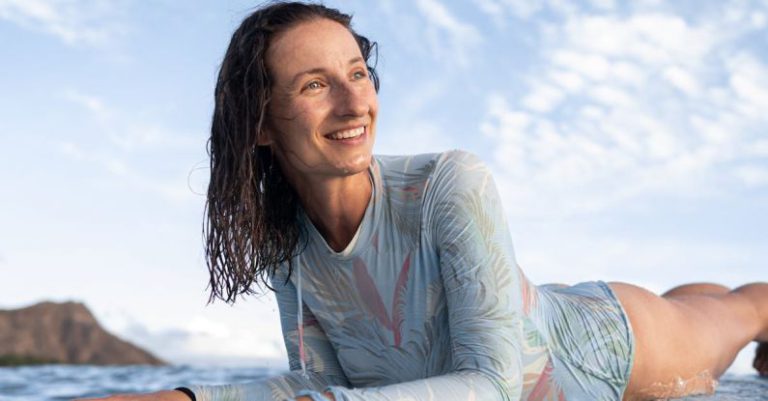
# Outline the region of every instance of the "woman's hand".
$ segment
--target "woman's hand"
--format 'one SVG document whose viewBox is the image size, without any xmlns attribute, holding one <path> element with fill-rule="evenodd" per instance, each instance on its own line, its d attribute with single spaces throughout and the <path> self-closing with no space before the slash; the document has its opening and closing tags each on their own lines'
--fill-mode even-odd
<svg viewBox="0 0 768 401">
<path fill-rule="evenodd" d="M 74 400 L 75 401 L 190 401 L 189 397 L 180 391 L 172 390 L 167 390 L 165 391 L 160 391 L 152 393 L 136 394 L 120 394 L 99 398 L 93 398 Z"/>
</svg>

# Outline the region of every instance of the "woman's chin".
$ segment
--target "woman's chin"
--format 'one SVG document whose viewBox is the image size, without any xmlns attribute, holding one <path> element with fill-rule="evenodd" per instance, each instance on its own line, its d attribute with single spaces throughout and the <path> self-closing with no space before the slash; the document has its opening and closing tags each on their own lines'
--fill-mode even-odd
<svg viewBox="0 0 768 401">
<path fill-rule="evenodd" d="M 347 176 L 355 175 L 368 170 L 371 162 L 371 154 L 361 155 L 357 157 L 352 160 L 348 160 L 344 162 L 337 164 L 337 169 L 342 175 Z"/>
</svg>

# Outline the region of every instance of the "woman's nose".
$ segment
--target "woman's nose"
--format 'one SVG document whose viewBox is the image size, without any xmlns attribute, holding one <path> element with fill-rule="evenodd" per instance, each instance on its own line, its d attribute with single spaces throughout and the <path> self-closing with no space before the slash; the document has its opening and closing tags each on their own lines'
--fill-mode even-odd
<svg viewBox="0 0 768 401">
<path fill-rule="evenodd" d="M 368 110 L 368 101 L 365 90 L 358 84 L 345 82 L 336 86 L 334 96 L 335 107 L 337 115 L 344 117 L 357 117 L 364 116 Z"/>
</svg>

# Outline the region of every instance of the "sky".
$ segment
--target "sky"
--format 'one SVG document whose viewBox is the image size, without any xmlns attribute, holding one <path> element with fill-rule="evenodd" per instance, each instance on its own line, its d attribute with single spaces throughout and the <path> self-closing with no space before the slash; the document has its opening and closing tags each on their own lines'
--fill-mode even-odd
<svg viewBox="0 0 768 401">
<path fill-rule="evenodd" d="M 478 154 L 491 168 L 503 198 L 519 264 L 533 282 L 626 281 L 659 292 L 689 281 L 717 282 L 732 286 L 768 277 L 768 0 L 630 0 L 335 0 L 324 3 L 352 14 L 355 30 L 378 42 L 378 70 L 381 80 L 376 154 L 405 154 L 464 149 Z M 174 363 L 286 366 L 276 307 L 270 294 L 242 299 L 232 306 L 219 302 L 207 305 L 207 271 L 203 257 L 202 224 L 208 169 L 206 150 L 217 70 L 234 29 L 259 1 L 0 0 L 0 225 L 0 308 L 16 308 L 44 300 L 84 302 L 108 329 Z M 748 373 L 749 349 L 741 354 L 731 372 Z"/>
</svg>

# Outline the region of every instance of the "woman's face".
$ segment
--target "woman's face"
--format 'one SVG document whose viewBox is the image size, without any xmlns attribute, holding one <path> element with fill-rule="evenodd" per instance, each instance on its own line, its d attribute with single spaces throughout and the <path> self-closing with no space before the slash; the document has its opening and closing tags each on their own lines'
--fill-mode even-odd
<svg viewBox="0 0 768 401">
<path fill-rule="evenodd" d="M 266 126 L 259 143 L 271 146 L 280 163 L 281 168 L 288 178 L 319 179 L 352 175 L 365 171 L 369 165 L 374 141 L 377 110 L 377 96 L 358 45 L 350 32 L 339 23 L 326 19 L 318 19 L 302 23 L 276 36 L 267 51 L 267 64 L 273 80 L 272 97 L 267 110 Z"/>
</svg>

